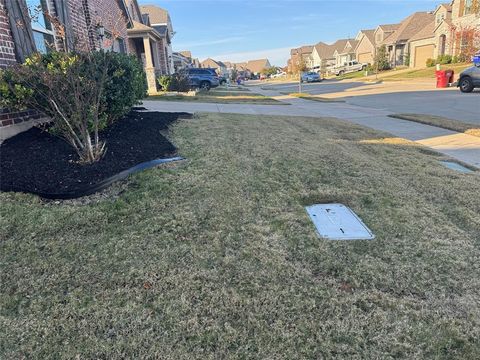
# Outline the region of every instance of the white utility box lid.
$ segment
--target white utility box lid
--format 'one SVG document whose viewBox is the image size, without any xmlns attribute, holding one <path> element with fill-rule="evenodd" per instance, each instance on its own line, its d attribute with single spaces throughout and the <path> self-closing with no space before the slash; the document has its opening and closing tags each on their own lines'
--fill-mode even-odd
<svg viewBox="0 0 480 360">
<path fill-rule="evenodd" d="M 319 204 L 306 207 L 307 212 L 315 226 L 319 235 L 323 238 L 330 240 L 369 240 L 374 239 L 374 235 L 370 230 L 352 210 L 343 204 Z"/>
</svg>

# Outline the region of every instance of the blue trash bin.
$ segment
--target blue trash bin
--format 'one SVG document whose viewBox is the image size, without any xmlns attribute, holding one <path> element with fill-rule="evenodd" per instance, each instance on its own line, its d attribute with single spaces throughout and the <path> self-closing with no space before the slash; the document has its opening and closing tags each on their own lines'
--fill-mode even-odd
<svg viewBox="0 0 480 360">
<path fill-rule="evenodd" d="M 473 63 L 478 66 L 480 65 L 480 54 L 476 54 L 473 58 Z"/>
</svg>

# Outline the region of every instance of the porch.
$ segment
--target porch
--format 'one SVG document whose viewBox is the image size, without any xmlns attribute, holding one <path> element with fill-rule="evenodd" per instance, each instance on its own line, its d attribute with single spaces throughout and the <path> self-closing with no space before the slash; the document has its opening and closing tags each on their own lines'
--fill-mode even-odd
<svg viewBox="0 0 480 360">
<path fill-rule="evenodd" d="M 146 25 L 133 21 L 133 28 L 127 30 L 131 52 L 135 54 L 142 63 L 146 74 L 149 94 L 154 94 L 158 92 L 156 79 L 160 75 L 169 73 L 165 67 L 165 59 L 166 55 L 164 47 L 164 40 L 160 34 L 154 29 Z"/>
</svg>

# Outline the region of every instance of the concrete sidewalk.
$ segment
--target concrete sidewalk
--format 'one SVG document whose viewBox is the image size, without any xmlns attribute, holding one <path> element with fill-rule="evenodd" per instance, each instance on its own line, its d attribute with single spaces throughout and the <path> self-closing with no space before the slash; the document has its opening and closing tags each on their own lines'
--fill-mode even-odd
<svg viewBox="0 0 480 360">
<path fill-rule="evenodd" d="M 289 103 L 289 106 L 281 105 L 224 104 L 178 102 L 146 100 L 142 104 L 149 110 L 172 112 L 209 112 L 269 115 L 303 116 L 316 117 L 333 117 L 392 134 L 392 135 L 416 142 L 429 147 L 439 152 L 473 166 L 480 168 L 480 138 L 428 125 L 387 117 L 392 113 L 385 110 L 342 103 L 324 103 L 292 97 L 287 97 L 275 91 L 256 88 L 255 92 L 266 96 L 275 97 L 280 101 Z"/>
</svg>

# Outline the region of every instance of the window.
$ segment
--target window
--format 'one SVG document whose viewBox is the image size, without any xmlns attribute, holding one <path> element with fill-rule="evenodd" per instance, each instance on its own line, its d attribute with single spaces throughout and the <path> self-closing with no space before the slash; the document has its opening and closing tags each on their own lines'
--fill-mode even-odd
<svg viewBox="0 0 480 360">
<path fill-rule="evenodd" d="M 464 14 L 462 15 L 468 15 L 472 13 L 473 7 L 473 0 L 465 0 L 464 7 Z"/>
<path fill-rule="evenodd" d="M 125 42 L 123 38 L 119 37 L 112 39 L 113 37 L 111 33 L 107 31 L 105 31 L 105 37 L 102 42 L 101 46 L 104 51 L 110 51 L 118 53 L 126 53 L 126 51 Z"/>
<path fill-rule="evenodd" d="M 442 14 L 438 14 L 437 17 L 437 22 L 436 20 L 437 25 L 441 23 L 445 18 L 445 14 L 443 12 Z"/>
<path fill-rule="evenodd" d="M 28 7 L 31 19 L 31 23 L 36 49 L 41 53 L 46 53 L 54 48 L 54 35 L 52 26 L 45 14 L 49 12 L 49 9 L 46 0 L 27 0 L 26 2 Z"/>
</svg>

